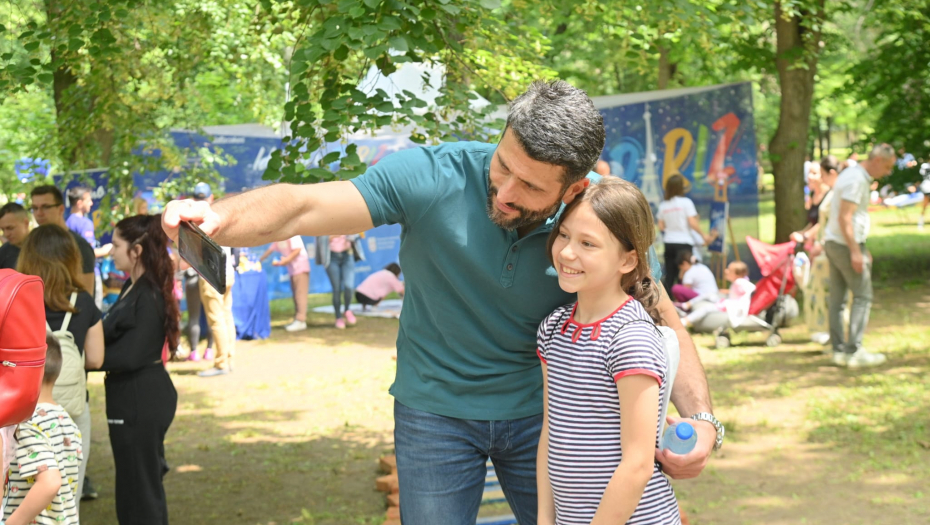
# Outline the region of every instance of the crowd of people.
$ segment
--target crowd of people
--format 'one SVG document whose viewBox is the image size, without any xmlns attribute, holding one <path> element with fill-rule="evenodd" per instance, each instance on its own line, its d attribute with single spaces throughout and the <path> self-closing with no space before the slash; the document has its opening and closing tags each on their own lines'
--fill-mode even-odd
<svg viewBox="0 0 930 525">
<path fill-rule="evenodd" d="M 894 168 L 905 169 L 917 164 L 912 155 L 899 157 L 889 144 L 880 144 L 872 148 L 866 160 L 860 161 L 856 152 L 840 163 L 834 155 L 825 156 L 819 164 L 805 162 L 805 207 L 807 211 L 807 223 L 802 230 L 792 233 L 791 239 L 800 245 L 807 254 L 809 269 L 796 272 L 802 276 L 805 318 L 813 341 L 829 346 L 827 352 L 837 366 L 857 368 L 881 365 L 887 359 L 883 354 L 865 349 L 862 343 L 872 304 L 872 258 L 866 247 L 870 224 L 868 208 L 873 201 L 872 192 Z M 666 198 L 659 207 L 658 222 L 665 240 L 666 288 L 677 304 L 685 326 L 692 327 L 711 312 L 722 311 L 729 314 L 728 326 L 737 327 L 749 314 L 750 299 L 755 287 L 748 279 L 748 269 L 744 263 L 733 261 L 727 267 L 723 278 L 731 284 L 728 290 L 718 290 L 714 273 L 700 262 L 700 245 L 695 241 L 702 238 L 709 241 L 716 232 L 706 235 L 701 232 L 693 203 L 684 194 L 680 175 L 672 175 L 666 185 Z"/>
<path fill-rule="evenodd" d="M 743 309 L 753 290 L 745 263 L 727 266 L 728 291 L 718 289 L 696 246 L 713 241 L 717 232 L 702 233 L 682 175 L 671 176 L 656 220 L 643 194 L 630 182 L 593 173 L 605 142 L 604 121 L 587 94 L 562 81 L 537 82 L 513 102 L 501 143 L 460 142 L 394 152 L 356 179 L 309 185 L 273 185 L 215 201 L 209 184 L 198 184 L 191 199 L 168 202 L 163 215 L 134 215 L 116 223 L 111 246 L 93 246 L 83 232 L 89 207 L 82 189 L 72 194 L 72 218 L 66 221 L 63 195 L 52 185 L 33 189 L 31 211 L 39 227 L 30 232 L 27 209 L 13 203 L 0 208 L 0 227 L 8 241 L 0 250 L 1 263 L 43 279 L 49 334 L 44 385 L 32 419 L 2 434 L 5 453 L 12 443 L 9 494 L 3 514 L 6 525 L 34 523 L 78 524 L 91 434 L 85 371 L 105 371 L 106 413 L 116 472 L 116 511 L 121 524 L 166 524 L 169 518 L 162 478 L 168 470 L 163 441 L 176 412 L 178 396 L 165 365 L 179 351 L 181 335 L 179 296 L 186 289 L 190 329 L 205 315 L 208 333 L 188 329 L 189 359 L 213 358 L 203 378 L 232 373 L 236 341 L 231 291 L 236 278 L 233 249 L 227 250 L 227 292 L 221 293 L 188 270 L 172 245 L 182 220 L 193 221 L 222 246 L 272 246 L 262 257 L 281 254 L 273 264 L 287 267 L 295 300 L 290 332 L 306 329 L 309 256 L 299 236 L 316 236 L 315 256 L 331 280 L 336 329 L 357 323 L 348 304 L 375 305 L 392 291 L 406 295 L 397 338 L 397 372 L 394 386 L 395 448 L 404 524 L 475 524 L 489 457 L 518 522 L 547 524 L 682 523 L 670 480 L 698 476 L 725 438 L 724 426 L 714 417 L 706 377 L 686 327 L 711 312 Z M 842 171 L 828 190 L 836 159 L 822 162 L 828 174 L 811 194 L 818 207 L 810 227 L 796 234 L 807 241 L 821 240 L 829 271 L 828 330 L 835 363 L 847 366 L 879 365 L 885 356 L 865 351 L 861 344 L 871 302 L 870 257 L 866 249 L 869 184 L 889 173 L 896 153 L 880 144 L 860 163 Z M 399 265 L 390 265 L 355 288 L 354 262 L 363 256 L 355 233 L 386 224 L 402 224 L 403 284 Z M 95 259 L 108 253 L 127 279 L 104 317 L 96 301 Z M 665 423 L 692 423 L 698 437 L 695 449 L 683 456 L 658 447 Z M 659 228 L 665 238 L 665 277 L 652 249 Z M 839 324 L 847 289 L 853 294 L 848 337 Z M 681 417 L 661 418 L 669 398 Z M 263 209 L 263 228 L 255 228 L 254 209 Z M 210 351 L 198 354 L 202 334 Z M 680 358 L 673 376 L 672 348 Z"/>
<path fill-rule="evenodd" d="M 135 215 L 116 223 L 111 244 L 93 249 L 93 227 L 86 237 L 87 193 L 72 192 L 72 216 L 66 222 L 64 194 L 54 186 L 38 186 L 31 191 L 31 211 L 38 226 L 30 231 L 30 220 L 23 206 L 11 202 L 0 208 L 0 226 L 7 241 L 2 248 L 3 267 L 43 279 L 48 348 L 43 387 L 33 417 L 15 432 L 15 460 L 10 463 L 4 515 L 4 524 L 49 523 L 78 523 L 81 499 L 94 499 L 96 492 L 86 474 L 92 431 L 86 372 L 105 372 L 106 414 L 116 474 L 116 512 L 121 523 L 167 523 L 168 515 L 162 479 L 167 470 L 163 440 L 176 411 L 177 394 L 165 366 L 178 347 L 180 316 L 174 283 L 175 263 L 159 216 Z M 95 277 L 95 258 L 111 255 L 116 268 L 128 276 L 115 302 L 104 317 L 99 307 L 99 275 Z"/>
</svg>

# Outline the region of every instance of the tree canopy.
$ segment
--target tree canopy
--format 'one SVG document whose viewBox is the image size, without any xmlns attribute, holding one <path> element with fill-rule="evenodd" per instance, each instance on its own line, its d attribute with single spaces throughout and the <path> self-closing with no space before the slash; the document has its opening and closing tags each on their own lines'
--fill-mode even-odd
<svg viewBox="0 0 930 525">
<path fill-rule="evenodd" d="M 927 132 L 930 122 L 930 7 L 925 0 L 854 1 L 798 0 L 743 2 L 736 0 L 660 0 L 647 5 L 623 0 L 299 0 L 149 0 L 10 0 L 0 12 L 0 191 L 8 195 L 21 187 L 13 165 L 21 158 L 47 158 L 56 173 L 106 166 L 123 205 L 131 199 L 133 172 L 168 169 L 174 174 L 167 189 L 185 184 L 193 177 L 215 177 L 214 165 L 227 161 L 217 150 L 180 151 L 168 134 L 174 129 L 196 130 L 206 125 L 258 122 L 280 129 L 287 145 L 269 161 L 266 179 L 309 182 L 357 176 L 366 169 L 349 137 L 389 125 L 411 127 L 413 140 L 423 143 L 473 138 L 489 140 L 502 124 L 488 121 L 495 106 L 513 100 L 534 78 L 562 78 L 596 95 L 750 80 L 755 83 L 758 142 L 770 145 L 777 199 L 786 204 L 801 195 L 800 169 L 794 169 L 815 144 L 842 134 L 861 143 L 882 139 L 904 147 L 921 157 L 930 154 Z M 441 68 L 440 96 L 432 103 L 416 92 L 389 93 L 359 89 L 360 80 L 376 73 L 389 75 L 402 64 L 415 62 Z M 784 204 L 778 206 L 780 237 L 803 218 Z M 480 95 L 493 103 L 483 108 L 472 103 Z M 308 153 L 323 150 L 311 161 Z"/>
</svg>

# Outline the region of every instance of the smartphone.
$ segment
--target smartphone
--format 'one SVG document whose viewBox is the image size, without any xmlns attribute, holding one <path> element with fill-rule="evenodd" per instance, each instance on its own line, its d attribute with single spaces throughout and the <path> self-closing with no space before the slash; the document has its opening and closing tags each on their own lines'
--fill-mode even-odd
<svg viewBox="0 0 930 525">
<path fill-rule="evenodd" d="M 188 221 L 181 221 L 179 231 L 179 254 L 196 272 L 221 294 L 225 294 L 227 288 L 226 277 L 226 252 L 218 245 L 196 225 Z"/>
</svg>

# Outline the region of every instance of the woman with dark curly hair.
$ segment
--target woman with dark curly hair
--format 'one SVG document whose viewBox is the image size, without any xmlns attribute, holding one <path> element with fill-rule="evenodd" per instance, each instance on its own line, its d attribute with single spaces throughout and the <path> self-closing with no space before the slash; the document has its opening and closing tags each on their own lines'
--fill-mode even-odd
<svg viewBox="0 0 930 525">
<path fill-rule="evenodd" d="M 164 439 L 177 408 L 177 393 L 163 363 L 176 352 L 179 339 L 179 307 L 173 292 L 173 269 L 167 246 L 167 238 L 160 225 L 161 216 L 138 215 L 121 220 L 114 230 L 112 254 L 116 268 L 131 275 L 104 320 L 105 353 L 101 370 L 106 371 L 106 406 L 110 437 L 116 470 L 116 504 L 118 521 L 123 525 L 168 524 L 168 516 L 163 477 L 168 470 L 164 449 Z"/>
</svg>

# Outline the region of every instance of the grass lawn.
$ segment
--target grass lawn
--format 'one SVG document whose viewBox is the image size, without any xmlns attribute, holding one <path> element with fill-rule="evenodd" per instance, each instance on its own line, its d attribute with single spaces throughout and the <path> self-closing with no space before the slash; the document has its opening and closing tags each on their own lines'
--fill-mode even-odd
<svg viewBox="0 0 930 525">
<path fill-rule="evenodd" d="M 727 424 L 727 443 L 698 479 L 673 482 L 692 524 L 930 524 L 930 323 L 930 232 L 917 232 L 914 208 L 903 215 L 893 211 L 876 212 L 869 244 L 875 259 L 875 303 L 865 345 L 888 354 L 889 363 L 876 369 L 857 371 L 834 368 L 802 324 L 786 329 L 782 346 L 766 348 L 763 334 L 737 334 L 730 349 L 715 351 L 710 336 L 696 336 L 714 397 L 716 414 Z M 291 319 L 290 301 L 272 302 L 273 330 L 270 340 L 239 342 L 234 375 L 204 380 L 195 375 L 206 363 L 172 363 L 169 368 L 180 395 L 178 411 L 165 445 L 172 470 L 165 479 L 172 524 L 381 524 L 384 514 L 384 496 L 374 490 L 378 456 L 392 451 L 392 398 L 386 393 L 394 377 L 395 320 L 361 318 L 357 327 L 338 332 L 330 315 L 311 314 L 308 331 L 290 335 L 281 328 Z M 106 428 L 102 375 L 91 374 L 90 384 L 93 424 L 89 472 L 100 492 L 100 500 L 81 504 L 82 523 L 115 525 L 113 468 Z M 761 201 L 760 238 L 772 241 L 771 199 Z M 329 304 L 329 295 L 313 295 L 311 305 Z"/>
</svg>

